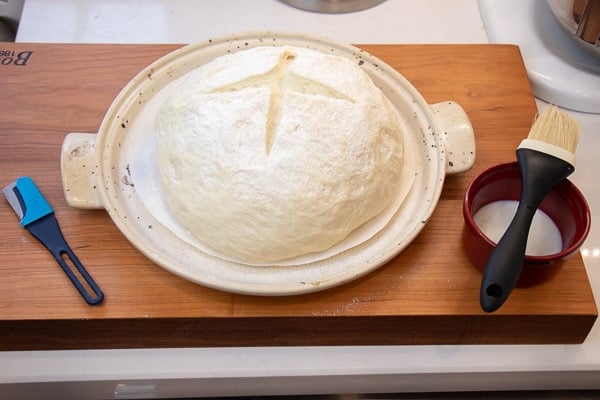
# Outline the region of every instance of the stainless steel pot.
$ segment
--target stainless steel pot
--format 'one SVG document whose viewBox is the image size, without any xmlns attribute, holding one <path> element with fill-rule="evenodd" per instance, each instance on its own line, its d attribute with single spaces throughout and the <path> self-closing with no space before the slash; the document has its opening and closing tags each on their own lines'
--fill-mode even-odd
<svg viewBox="0 0 600 400">
<path fill-rule="evenodd" d="M 600 56 L 600 0 L 548 0 L 548 4 L 556 19 L 577 45 L 597 56 Z"/>
<path fill-rule="evenodd" d="M 364 10 L 375 6 L 385 1 L 386 0 L 279 0 L 282 2 L 296 8 L 312 12 L 327 13 L 346 13 Z"/>
</svg>

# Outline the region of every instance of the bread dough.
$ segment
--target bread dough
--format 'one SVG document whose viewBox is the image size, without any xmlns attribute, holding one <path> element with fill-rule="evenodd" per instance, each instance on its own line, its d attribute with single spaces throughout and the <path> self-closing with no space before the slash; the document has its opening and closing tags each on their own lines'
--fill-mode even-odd
<svg viewBox="0 0 600 400">
<path fill-rule="evenodd" d="M 343 240 L 350 232 L 376 216 L 390 203 L 398 188 L 403 162 L 403 137 L 396 113 L 387 99 L 358 64 L 341 57 L 297 47 L 268 47 L 264 46 L 225 55 L 189 73 L 161 107 L 156 117 L 157 149 L 161 179 L 168 206 L 178 221 L 204 244 L 226 255 L 248 263 L 268 263 L 327 249 Z"/>
</svg>

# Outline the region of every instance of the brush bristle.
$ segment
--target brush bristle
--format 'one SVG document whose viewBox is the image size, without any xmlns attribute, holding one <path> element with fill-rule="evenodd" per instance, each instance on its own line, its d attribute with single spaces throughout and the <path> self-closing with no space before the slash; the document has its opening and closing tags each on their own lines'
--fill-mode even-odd
<svg viewBox="0 0 600 400">
<path fill-rule="evenodd" d="M 534 122 L 529 133 L 528 139 L 532 139 L 548 143 L 564 149 L 574 154 L 580 137 L 580 133 L 579 122 L 565 113 L 555 106 L 548 106 L 537 117 Z"/>
</svg>

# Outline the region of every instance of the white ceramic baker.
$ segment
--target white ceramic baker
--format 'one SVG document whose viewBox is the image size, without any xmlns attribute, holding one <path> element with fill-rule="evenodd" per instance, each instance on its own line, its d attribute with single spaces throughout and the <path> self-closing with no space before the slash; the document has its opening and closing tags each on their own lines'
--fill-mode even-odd
<svg viewBox="0 0 600 400">
<path fill-rule="evenodd" d="M 464 110 L 454 102 L 450 101 L 429 105 L 412 85 L 396 71 L 382 61 L 358 48 L 322 38 L 299 34 L 264 32 L 249 32 L 185 46 L 167 55 L 145 68 L 126 85 L 110 106 L 97 133 L 70 133 L 64 140 L 61 157 L 61 165 L 64 193 L 69 205 L 78 208 L 104 208 L 121 231 L 141 252 L 162 267 L 184 278 L 212 288 L 239 293 L 259 295 L 290 295 L 322 290 L 351 281 L 376 269 L 397 255 L 410 244 L 426 224 L 438 202 L 446 175 L 466 171 L 473 165 L 475 158 L 475 144 L 472 126 Z M 307 48 L 344 57 L 354 61 L 364 69 L 394 105 L 405 132 L 405 151 L 411 151 L 409 170 L 412 182 L 403 201 L 391 213 L 391 217 L 382 228 L 360 240 L 353 234 L 334 250 L 271 265 L 250 265 L 223 257 L 191 239 L 166 210 L 160 188 L 153 127 L 155 112 L 174 85 L 176 80 L 192 70 L 224 54 L 264 45 L 287 45 Z"/>
</svg>

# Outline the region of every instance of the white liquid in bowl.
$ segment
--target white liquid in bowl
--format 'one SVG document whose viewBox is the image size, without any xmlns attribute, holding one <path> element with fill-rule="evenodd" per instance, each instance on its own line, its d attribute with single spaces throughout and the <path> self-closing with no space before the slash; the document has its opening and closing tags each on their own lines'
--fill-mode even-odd
<svg viewBox="0 0 600 400">
<path fill-rule="evenodd" d="M 562 251 L 562 240 L 559 229 L 549 216 L 541 210 L 537 210 L 530 229 L 526 251 L 526 255 L 539 256 L 554 254 Z M 498 242 L 508 227 L 515 213 L 519 202 L 511 200 L 503 200 L 488 204 L 480 209 L 473 217 L 476 224 L 486 236 L 496 243 Z"/>
</svg>

